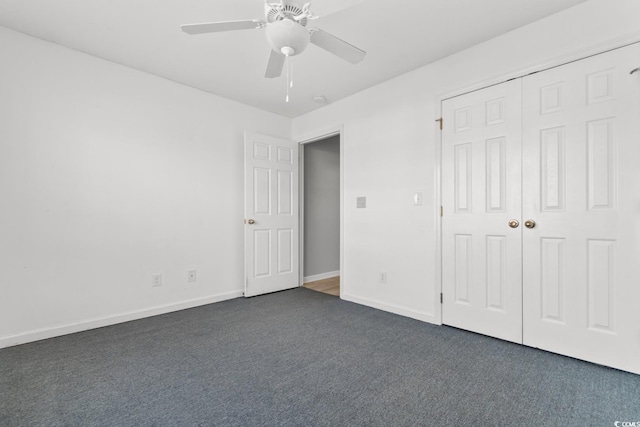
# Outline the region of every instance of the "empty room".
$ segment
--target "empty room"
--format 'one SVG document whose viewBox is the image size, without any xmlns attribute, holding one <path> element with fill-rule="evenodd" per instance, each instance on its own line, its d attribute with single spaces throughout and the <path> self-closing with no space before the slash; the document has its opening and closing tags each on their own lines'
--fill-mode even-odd
<svg viewBox="0 0 640 427">
<path fill-rule="evenodd" d="M 640 427 L 640 0 L 136 0 L 0 0 L 0 426 L 593 426 Z"/>
</svg>

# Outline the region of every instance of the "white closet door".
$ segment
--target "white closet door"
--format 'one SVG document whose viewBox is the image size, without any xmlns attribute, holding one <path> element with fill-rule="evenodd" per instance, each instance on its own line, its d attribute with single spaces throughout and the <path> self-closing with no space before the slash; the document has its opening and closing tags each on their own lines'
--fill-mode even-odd
<svg viewBox="0 0 640 427">
<path fill-rule="evenodd" d="M 508 226 L 511 219 L 520 222 L 521 210 L 521 80 L 515 80 L 447 100 L 443 102 L 442 184 L 443 216 L 442 220 L 443 280 L 443 294 L 442 319 L 445 324 L 519 343 L 522 343 L 522 279 L 521 228 Z"/>
<path fill-rule="evenodd" d="M 640 46 L 633 45 L 523 78 L 523 220 L 535 220 L 535 228 L 523 228 L 523 258 L 524 344 L 640 374 L 640 201 L 640 71 L 630 75 L 631 70 L 640 65 Z"/>
</svg>

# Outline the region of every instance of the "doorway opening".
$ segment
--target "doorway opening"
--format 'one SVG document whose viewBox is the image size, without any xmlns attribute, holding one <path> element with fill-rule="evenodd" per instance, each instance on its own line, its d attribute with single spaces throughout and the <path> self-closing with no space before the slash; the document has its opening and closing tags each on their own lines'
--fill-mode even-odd
<svg viewBox="0 0 640 427">
<path fill-rule="evenodd" d="M 301 185 L 302 193 L 301 202 L 302 220 L 301 235 L 302 239 L 301 250 L 302 282 L 304 287 L 335 296 L 340 296 L 340 219 L 341 215 L 340 134 L 336 134 L 301 144 Z"/>
</svg>

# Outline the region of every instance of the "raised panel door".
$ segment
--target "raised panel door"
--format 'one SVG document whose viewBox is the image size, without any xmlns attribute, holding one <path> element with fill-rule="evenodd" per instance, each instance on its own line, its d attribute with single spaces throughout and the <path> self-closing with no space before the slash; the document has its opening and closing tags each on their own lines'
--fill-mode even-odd
<svg viewBox="0 0 640 427">
<path fill-rule="evenodd" d="M 509 221 L 521 217 L 521 112 L 521 88 L 519 79 L 443 101 L 444 124 L 442 151 L 442 195 L 444 214 L 442 221 L 443 279 L 443 296 L 442 319 L 445 324 L 516 342 L 522 343 L 522 304 L 521 229 L 509 227 Z"/>
<path fill-rule="evenodd" d="M 246 133 L 245 139 L 245 296 L 251 296 L 288 289 L 299 286 L 298 215 L 298 145 L 294 142 L 256 134 Z"/>
<path fill-rule="evenodd" d="M 535 220 L 535 228 L 523 230 L 523 300 L 524 344 L 630 371 L 640 373 L 640 320 L 638 309 L 640 298 L 640 166 L 640 73 L 629 74 L 640 62 L 640 46 L 632 45 L 523 78 L 523 218 Z"/>
</svg>

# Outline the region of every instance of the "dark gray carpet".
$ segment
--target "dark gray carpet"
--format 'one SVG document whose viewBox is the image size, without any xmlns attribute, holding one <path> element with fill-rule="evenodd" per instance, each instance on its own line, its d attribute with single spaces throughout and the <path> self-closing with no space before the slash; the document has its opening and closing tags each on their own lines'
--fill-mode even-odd
<svg viewBox="0 0 640 427">
<path fill-rule="evenodd" d="M 640 422 L 640 376 L 638 376 L 447 327 L 438 327 L 343 301 L 302 288 L 249 299 L 240 299 L 0 350 L 0 426 L 15 426 L 418 426 L 614 426 L 615 421 Z"/>
</svg>

